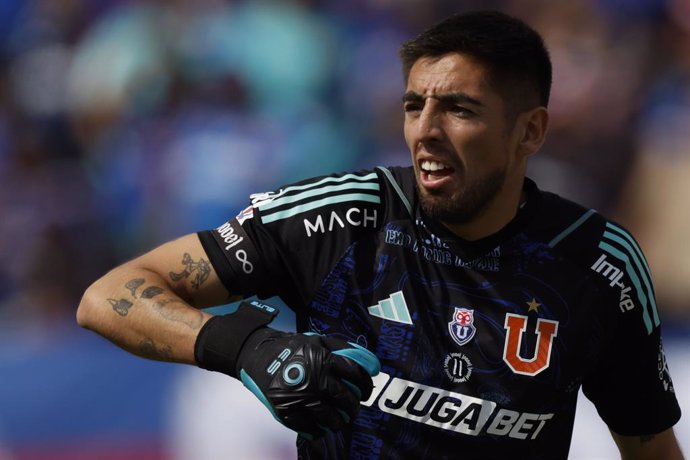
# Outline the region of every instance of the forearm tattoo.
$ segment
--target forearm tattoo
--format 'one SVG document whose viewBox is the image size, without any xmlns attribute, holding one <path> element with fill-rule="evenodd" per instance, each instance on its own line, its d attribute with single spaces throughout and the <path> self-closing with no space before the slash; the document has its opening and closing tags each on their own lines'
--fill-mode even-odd
<svg viewBox="0 0 690 460">
<path fill-rule="evenodd" d="M 108 301 L 111 305 L 114 311 L 121 316 L 125 316 L 128 314 L 129 310 L 133 305 L 133 303 L 125 299 L 117 299 L 107 298 Z"/>
<path fill-rule="evenodd" d="M 173 354 L 172 349 L 169 345 L 160 347 L 157 347 L 153 340 L 149 338 L 144 338 L 139 344 L 139 353 L 143 356 L 153 359 L 162 360 L 170 360 Z"/>
<path fill-rule="evenodd" d="M 170 321 L 179 322 L 193 329 L 197 329 L 201 327 L 203 320 L 203 313 L 198 310 L 189 310 L 181 299 L 163 299 L 155 303 L 154 308 L 162 317 Z"/>
<path fill-rule="evenodd" d="M 125 288 L 127 288 L 131 293 L 132 297 L 137 298 L 136 295 L 136 290 L 146 281 L 142 278 L 136 278 L 138 279 L 133 279 L 125 283 Z"/>
<path fill-rule="evenodd" d="M 123 298 L 117 299 L 109 298 L 107 299 L 114 311 L 121 316 L 126 316 L 133 305 L 131 301 Z M 137 299 L 136 290 L 146 282 L 143 278 L 137 278 L 126 282 L 124 286 L 131 294 L 134 299 Z M 156 286 L 148 286 L 141 293 L 140 298 L 145 299 L 150 299 L 164 292 L 163 289 Z"/>
<path fill-rule="evenodd" d="M 146 299 L 150 299 L 164 292 L 163 289 L 156 286 L 149 286 L 143 290 L 142 295 L 141 293 L 141 298 Z"/>
<path fill-rule="evenodd" d="M 194 274 L 195 275 L 191 282 L 192 287 L 198 290 L 203 283 L 207 280 L 211 271 L 211 267 L 210 263 L 202 258 L 197 262 L 194 261 L 189 253 L 185 253 L 182 260 L 182 263 L 185 267 L 183 271 L 178 273 L 173 272 L 169 272 L 169 275 L 172 281 L 177 282 Z"/>
<path fill-rule="evenodd" d="M 158 300 L 152 300 L 149 306 L 153 303 L 153 309 L 161 316 L 167 320 L 181 323 L 193 329 L 200 329 L 204 317 L 201 311 L 186 308 L 187 304 L 181 299 L 175 297 Z M 157 345 L 151 338 L 147 337 L 138 343 L 137 354 L 154 360 L 170 361 L 173 356 L 173 348 L 169 345 Z M 191 284 L 197 288 L 208 276 L 210 272 L 210 264 L 202 259 L 198 262 L 194 263 L 188 253 L 183 260 L 186 266 L 184 272 L 177 274 L 170 272 L 171 278 L 179 277 L 178 279 L 187 278 L 195 271 L 196 277 Z M 166 292 L 163 288 L 153 285 L 148 286 L 141 290 L 137 298 L 137 292 L 146 282 L 144 278 L 136 278 L 125 282 L 124 286 L 134 299 L 149 300 Z M 124 298 L 117 299 L 113 298 L 107 298 L 109 303 L 117 314 L 124 317 L 128 315 L 129 311 L 134 305 L 132 301 Z"/>
</svg>

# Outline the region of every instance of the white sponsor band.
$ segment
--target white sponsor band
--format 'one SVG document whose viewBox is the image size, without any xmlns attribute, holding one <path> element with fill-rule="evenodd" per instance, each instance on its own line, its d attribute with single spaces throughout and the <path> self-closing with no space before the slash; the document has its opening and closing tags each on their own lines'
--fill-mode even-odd
<svg viewBox="0 0 690 460">
<path fill-rule="evenodd" d="M 239 236 L 235 231 L 231 224 L 228 222 L 220 226 L 216 230 L 227 245 L 224 249 L 227 251 L 243 241 L 243 237 Z"/>
<path fill-rule="evenodd" d="M 378 407 L 381 411 L 431 426 L 473 436 L 484 434 L 499 436 L 507 436 L 514 439 L 527 440 L 536 439 L 547 422 L 554 417 L 553 413 L 544 414 L 513 411 L 498 406 L 495 402 L 463 394 L 428 386 L 396 377 L 391 379 L 390 375 L 380 372 L 374 379 L 374 389 L 370 398 L 361 404 L 370 407 L 378 400 Z"/>
</svg>

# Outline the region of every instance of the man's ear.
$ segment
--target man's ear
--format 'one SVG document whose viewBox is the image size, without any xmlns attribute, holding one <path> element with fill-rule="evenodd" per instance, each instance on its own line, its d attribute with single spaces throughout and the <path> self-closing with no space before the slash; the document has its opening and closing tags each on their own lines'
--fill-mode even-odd
<svg viewBox="0 0 690 460">
<path fill-rule="evenodd" d="M 545 140 L 548 127 L 549 115 L 547 109 L 543 105 L 519 114 L 516 121 L 517 151 L 519 155 L 527 157 L 537 152 L 541 147 Z"/>
</svg>

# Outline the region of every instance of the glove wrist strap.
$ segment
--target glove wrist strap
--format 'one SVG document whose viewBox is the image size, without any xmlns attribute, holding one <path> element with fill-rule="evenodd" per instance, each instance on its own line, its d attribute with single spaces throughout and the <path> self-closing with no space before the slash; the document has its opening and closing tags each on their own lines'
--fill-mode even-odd
<svg viewBox="0 0 690 460">
<path fill-rule="evenodd" d="M 226 315 L 213 316 L 201 329 L 196 339 L 194 353 L 195 359 L 198 367 L 209 370 L 221 372 L 231 376 L 237 378 L 237 362 L 240 352 L 248 337 L 258 329 L 263 328 L 271 322 L 278 313 L 277 309 L 257 301 L 246 301 L 241 303 L 236 312 Z"/>
</svg>

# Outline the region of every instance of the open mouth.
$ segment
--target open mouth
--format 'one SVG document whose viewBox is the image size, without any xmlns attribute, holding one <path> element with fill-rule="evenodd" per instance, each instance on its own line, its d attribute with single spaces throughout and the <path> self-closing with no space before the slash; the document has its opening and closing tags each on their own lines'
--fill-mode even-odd
<svg viewBox="0 0 690 460">
<path fill-rule="evenodd" d="M 450 180 L 450 176 L 454 171 L 454 169 L 441 162 L 433 160 L 424 160 L 419 163 L 421 184 L 426 188 L 433 189 L 440 187 L 446 182 Z"/>
</svg>

